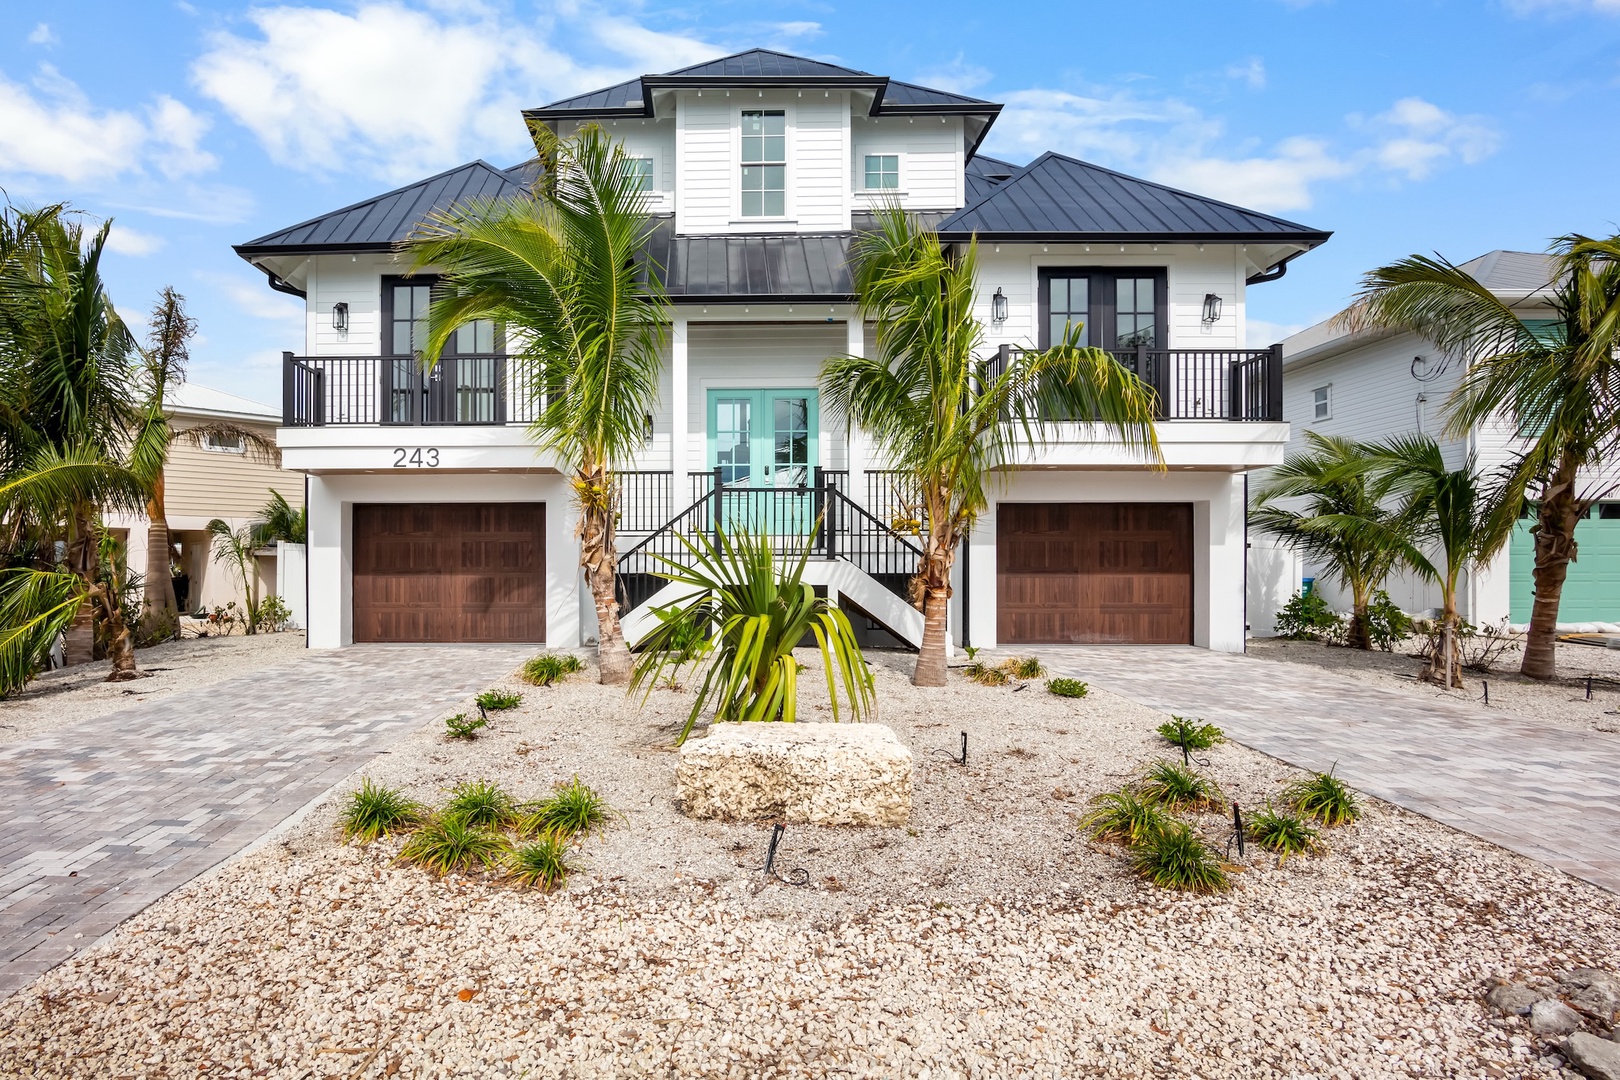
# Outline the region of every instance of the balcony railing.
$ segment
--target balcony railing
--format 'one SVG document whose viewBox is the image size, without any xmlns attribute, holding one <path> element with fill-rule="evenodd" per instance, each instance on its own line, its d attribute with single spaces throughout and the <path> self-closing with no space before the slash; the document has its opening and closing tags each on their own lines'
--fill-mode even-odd
<svg viewBox="0 0 1620 1080">
<path fill-rule="evenodd" d="M 532 423 L 539 408 L 534 391 L 539 366 L 524 358 L 499 355 L 446 356 L 428 373 L 413 357 L 347 356 L 299 357 L 289 352 L 283 353 L 283 424 L 287 426 L 378 425 L 492 425 Z"/>
<path fill-rule="evenodd" d="M 1155 390 L 1160 420 L 1282 421 L 1282 354 L 1280 344 L 1266 349 L 1183 349 L 1155 350 L 1144 346 L 1112 355 Z M 996 378 L 1020 349 L 1004 344 L 986 365 L 986 376 Z"/>
</svg>

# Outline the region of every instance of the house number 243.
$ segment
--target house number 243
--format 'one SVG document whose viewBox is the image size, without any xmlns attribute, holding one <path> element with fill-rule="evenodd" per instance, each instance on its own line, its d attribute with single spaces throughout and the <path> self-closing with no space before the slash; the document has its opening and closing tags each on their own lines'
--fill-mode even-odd
<svg viewBox="0 0 1620 1080">
<path fill-rule="evenodd" d="M 421 467 L 436 468 L 440 464 L 438 448 L 416 448 L 412 449 L 395 447 L 393 451 L 395 457 L 393 463 L 393 468 Z"/>
</svg>

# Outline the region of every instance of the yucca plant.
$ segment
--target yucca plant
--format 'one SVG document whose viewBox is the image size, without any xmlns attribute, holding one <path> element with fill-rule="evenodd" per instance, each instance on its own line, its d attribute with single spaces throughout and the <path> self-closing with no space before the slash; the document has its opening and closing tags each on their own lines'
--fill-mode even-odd
<svg viewBox="0 0 1620 1080">
<path fill-rule="evenodd" d="M 717 528 L 714 538 L 677 536 L 688 551 L 688 559 L 660 558 L 670 569 L 657 575 L 690 591 L 684 602 L 662 608 L 659 625 L 644 637 L 632 677 L 632 689 L 644 687 L 647 696 L 665 673 L 692 661 L 701 677 L 692 709 L 676 742 L 682 744 L 705 709 L 722 721 L 796 720 L 798 666 L 792 650 L 807 634 L 813 635 L 821 652 L 834 721 L 840 720 L 840 683 L 853 720 L 858 721 L 873 709 L 872 677 L 847 616 L 802 580 L 813 537 L 807 537 L 795 560 L 779 564 L 769 535 L 733 536 Z"/>
<path fill-rule="evenodd" d="M 576 775 L 570 782 L 557 785 L 549 796 L 526 809 L 516 825 L 519 833 L 523 837 L 550 835 L 566 840 L 594 831 L 601 832 L 614 813 L 602 796 L 585 784 Z"/>
<path fill-rule="evenodd" d="M 1207 894 L 1223 891 L 1231 886 L 1221 860 L 1185 822 L 1172 821 L 1162 829 L 1146 837 L 1132 852 L 1133 865 L 1143 878 L 1160 887 Z"/>
<path fill-rule="evenodd" d="M 506 837 L 460 819 L 441 815 L 430 820 L 410 836 L 396 860 L 417 865 L 442 877 L 454 871 L 470 871 L 490 868 L 499 864 L 511 847 Z"/>
<path fill-rule="evenodd" d="M 1175 810 L 1184 809 L 1199 811 L 1211 809 L 1221 800 L 1221 791 L 1212 780 L 1193 769 L 1162 760 L 1151 767 L 1137 788 L 1141 796 L 1149 802 Z"/>
<path fill-rule="evenodd" d="M 523 701 L 523 695 L 519 693 L 510 693 L 497 690 L 490 690 L 478 695 L 475 700 L 479 706 L 488 711 L 502 711 L 517 707 Z"/>
<path fill-rule="evenodd" d="M 541 834 L 536 841 L 517 848 L 510 853 L 506 861 L 507 877 L 521 885 L 548 892 L 565 884 L 567 876 L 578 867 L 569 859 L 569 848 L 567 840 L 555 834 Z"/>
<path fill-rule="evenodd" d="M 1318 831 L 1307 825 L 1298 815 L 1275 811 L 1268 800 L 1264 809 L 1252 814 L 1247 824 L 1247 831 L 1250 838 L 1262 847 L 1279 855 L 1279 866 L 1291 855 L 1316 852 L 1322 849 Z"/>
<path fill-rule="evenodd" d="M 1093 839 L 1113 841 L 1133 846 L 1143 843 L 1149 837 L 1163 830 L 1172 821 L 1157 805 L 1144 799 L 1127 786 L 1116 792 L 1099 795 L 1091 800 L 1092 809 L 1079 819 L 1079 824 Z"/>
<path fill-rule="evenodd" d="M 1079 679 L 1063 677 L 1050 679 L 1047 683 L 1047 691 L 1056 696 L 1071 698 L 1081 698 L 1087 696 L 1089 689 L 1088 684 Z"/>
<path fill-rule="evenodd" d="M 344 841 L 356 840 L 363 845 L 390 833 L 414 826 L 426 816 L 426 808 L 420 803 L 405 796 L 400 790 L 375 785 L 370 778 L 364 778 L 361 787 L 350 795 L 339 821 Z"/>
<path fill-rule="evenodd" d="M 584 663 L 578 657 L 571 654 L 544 653 L 527 661 L 521 670 L 520 677 L 532 685 L 546 687 L 565 680 L 568 675 L 576 673 L 584 669 Z"/>
<path fill-rule="evenodd" d="M 1181 716 L 1173 716 L 1171 720 L 1158 726 L 1157 733 L 1172 745 L 1188 750 L 1201 750 L 1208 749 L 1225 740 L 1224 732 L 1218 727 L 1209 723 L 1199 724 Z"/>
<path fill-rule="evenodd" d="M 501 828 L 513 823 L 519 818 L 516 804 L 511 795 L 496 785 L 487 781 L 467 782 L 456 787 L 441 814 L 442 819 L 458 821 L 476 828 Z"/>
<path fill-rule="evenodd" d="M 1362 813 L 1356 793 L 1347 784 L 1336 778 L 1331 770 L 1326 773 L 1316 773 L 1309 777 L 1292 782 L 1283 789 L 1282 795 L 1285 802 L 1303 816 L 1320 822 L 1330 828 L 1356 821 Z"/>
</svg>

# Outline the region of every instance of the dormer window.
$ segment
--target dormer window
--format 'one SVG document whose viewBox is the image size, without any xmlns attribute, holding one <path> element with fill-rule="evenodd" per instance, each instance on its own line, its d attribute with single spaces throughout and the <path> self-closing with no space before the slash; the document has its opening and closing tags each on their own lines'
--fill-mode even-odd
<svg viewBox="0 0 1620 1080">
<path fill-rule="evenodd" d="M 895 154 L 870 154 L 865 156 L 865 190 L 894 190 L 899 188 L 899 156 Z"/>
<path fill-rule="evenodd" d="M 744 110 L 742 114 L 741 161 L 741 212 L 743 217 L 786 217 L 785 188 L 786 157 L 785 110 Z"/>
</svg>

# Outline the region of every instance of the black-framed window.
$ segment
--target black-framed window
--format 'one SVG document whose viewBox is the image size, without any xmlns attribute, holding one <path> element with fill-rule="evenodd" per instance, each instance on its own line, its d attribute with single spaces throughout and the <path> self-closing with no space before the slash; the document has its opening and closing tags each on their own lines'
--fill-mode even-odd
<svg viewBox="0 0 1620 1080">
<path fill-rule="evenodd" d="M 503 326 L 492 320 L 476 320 L 459 327 L 446 343 L 440 361 L 431 374 L 423 376 L 418 367 L 427 337 L 427 312 L 438 277 L 421 275 L 408 278 L 384 276 L 381 285 L 381 333 L 383 413 L 391 423 L 504 423 L 505 340 Z"/>
<path fill-rule="evenodd" d="M 1040 271 L 1039 308 L 1039 346 L 1046 349 L 1062 341 L 1068 328 L 1077 323 L 1081 326 L 1080 344 L 1115 351 L 1129 351 L 1140 345 L 1155 349 L 1168 348 L 1167 273 L 1162 268 L 1051 267 Z"/>
</svg>

